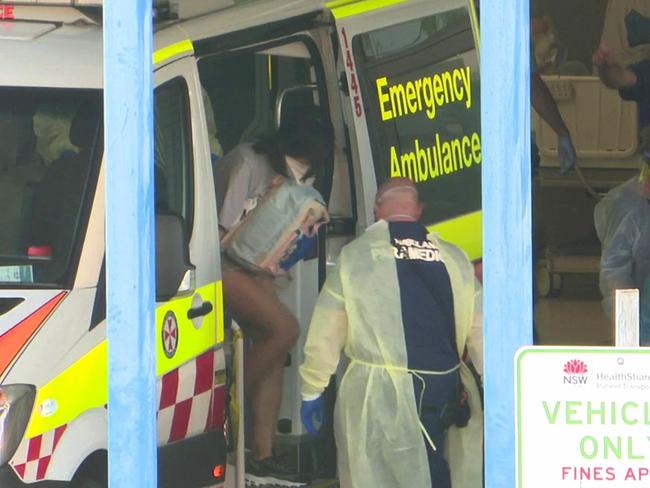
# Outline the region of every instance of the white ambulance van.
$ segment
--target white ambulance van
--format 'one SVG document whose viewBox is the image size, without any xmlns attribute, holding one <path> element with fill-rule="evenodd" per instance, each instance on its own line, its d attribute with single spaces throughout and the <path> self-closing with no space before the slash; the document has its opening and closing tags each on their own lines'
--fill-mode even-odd
<svg viewBox="0 0 650 488">
<path fill-rule="evenodd" d="M 292 108 L 311 105 L 333 122 L 336 142 L 334 156 L 315 184 L 327 200 L 332 220 L 320 235 L 318 251 L 292 269 L 293 278 L 279 294 L 301 323 L 301 339 L 287 361 L 284 394 L 277 431 L 297 470 L 316 470 L 324 464 L 309 458 L 301 425 L 298 369 L 305 332 L 319 289 L 341 246 L 374 222 L 372 207 L 377 185 L 392 176 L 407 176 L 417 181 L 425 203 L 425 220 L 444 237 L 462 245 L 474 261 L 481 258 L 480 174 L 481 170 L 480 108 L 477 18 L 471 0 L 267 0 L 156 0 L 154 47 L 156 217 L 157 233 L 157 296 L 156 317 L 158 397 L 159 486 L 184 487 L 226 484 L 226 456 L 232 449 L 227 418 L 229 372 L 226 362 L 229 343 L 222 297 L 213 165 L 239 142 L 255 140 L 272 130 Z M 24 0 L 0 2 L 0 201 L 0 487 L 105 487 L 107 483 L 107 367 L 104 218 L 105 176 L 102 133 L 102 0 Z"/>
</svg>

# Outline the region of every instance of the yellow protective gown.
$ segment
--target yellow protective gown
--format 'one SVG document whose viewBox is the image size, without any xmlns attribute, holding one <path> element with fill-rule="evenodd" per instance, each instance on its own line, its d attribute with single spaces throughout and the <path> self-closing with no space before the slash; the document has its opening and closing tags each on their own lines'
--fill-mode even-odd
<svg viewBox="0 0 650 488">
<path fill-rule="evenodd" d="M 407 356 L 396 266 L 386 221 L 379 221 L 367 229 L 365 233 L 342 250 L 337 267 L 330 273 L 317 302 L 305 347 L 305 360 L 299 371 L 303 379 L 302 394 L 306 397 L 321 394 L 335 371 L 343 350 L 350 362 L 339 388 L 334 419 L 338 456 L 338 472 L 342 488 L 432 488 L 425 445 L 414 396 L 412 372 L 407 369 Z M 453 486 L 459 488 L 479 488 L 482 484 L 482 414 L 477 388 L 467 368 L 461 364 L 461 377 L 469 392 L 472 415 L 469 426 L 461 429 L 452 427 L 448 433 L 447 444 Z M 458 349 L 461 357 L 470 328 L 475 324 L 474 304 L 478 293 L 471 263 L 460 249 L 433 236 L 428 237 L 438 247 L 449 274 L 453 293 Z"/>
</svg>

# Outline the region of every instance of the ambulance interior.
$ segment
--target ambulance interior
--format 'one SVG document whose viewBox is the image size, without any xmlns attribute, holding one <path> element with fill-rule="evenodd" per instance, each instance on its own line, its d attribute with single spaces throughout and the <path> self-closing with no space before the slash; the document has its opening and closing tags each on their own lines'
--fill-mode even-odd
<svg viewBox="0 0 650 488">
<path fill-rule="evenodd" d="M 199 72 L 204 94 L 213 164 L 218 165 L 221 158 L 240 143 L 253 142 L 269 134 L 279 126 L 281 120 L 296 110 L 311 110 L 319 112 L 333 123 L 337 140 L 334 157 L 328 166 L 316 176 L 315 186 L 329 204 L 330 220 L 327 245 L 322 232 L 319 238 L 318 251 L 292 267 L 290 280 L 281 279 L 276 289 L 280 298 L 297 317 L 302 331 L 298 342 L 287 358 L 283 389 L 283 397 L 276 434 L 280 452 L 276 453 L 289 465 L 306 472 L 318 472 L 324 477 L 334 476 L 335 465 L 332 435 L 322 437 L 314 444 L 301 447 L 305 439 L 300 420 L 300 381 L 297 368 L 302 362 L 302 348 L 319 289 L 324 281 L 326 267 L 333 264 L 333 253 L 354 235 L 354 221 L 348 175 L 348 162 L 340 146 L 340 117 L 331 115 L 331 110 L 338 110 L 328 104 L 321 62 L 312 40 L 305 35 L 270 44 L 259 45 L 220 55 L 206 56 L 199 61 Z M 333 390 L 325 393 L 333 403 Z"/>
<path fill-rule="evenodd" d="M 11 287 L 66 286 L 74 273 L 85 226 L 84 221 L 89 199 L 95 185 L 88 182 L 96 176 L 96 168 L 101 152 L 101 95 L 100 91 L 70 89 L 16 88 L 6 87 L 0 91 L 0 130 L 3 150 L 0 157 L 0 283 Z"/>
<path fill-rule="evenodd" d="M 628 44 L 625 18 L 633 9 L 645 16 L 650 15 L 650 0 L 592 0 L 577 2 L 566 2 L 559 0 L 531 0 L 533 56 L 538 70 L 553 96 L 571 135 L 577 154 L 577 170 L 560 177 L 557 153 L 557 137 L 553 130 L 533 111 L 533 127 L 539 152 L 539 166 L 534 172 L 534 233 L 537 342 L 543 344 L 613 345 L 613 324 L 603 311 L 598 283 L 600 267 L 600 245 L 594 226 L 594 205 L 607 191 L 638 174 L 642 164 L 639 148 L 639 112 L 635 103 L 622 101 L 617 92 L 604 86 L 592 68 L 592 55 L 603 39 L 623 64 L 628 65 L 650 56 L 650 44 L 632 47 Z"/>
</svg>

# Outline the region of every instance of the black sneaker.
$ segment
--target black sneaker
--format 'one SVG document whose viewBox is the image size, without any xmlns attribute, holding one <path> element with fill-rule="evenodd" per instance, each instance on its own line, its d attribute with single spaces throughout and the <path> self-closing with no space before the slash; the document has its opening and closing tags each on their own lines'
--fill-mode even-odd
<svg viewBox="0 0 650 488">
<path fill-rule="evenodd" d="M 302 487 L 307 486 L 306 483 L 300 481 L 300 475 L 296 474 L 286 466 L 273 457 L 269 457 L 261 460 L 256 460 L 249 456 L 246 460 L 246 486 L 251 488 L 292 487 Z"/>
</svg>

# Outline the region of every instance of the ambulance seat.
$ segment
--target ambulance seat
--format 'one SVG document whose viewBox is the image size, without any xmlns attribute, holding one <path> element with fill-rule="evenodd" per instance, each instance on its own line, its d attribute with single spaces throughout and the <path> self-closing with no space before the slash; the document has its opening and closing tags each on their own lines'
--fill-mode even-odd
<svg viewBox="0 0 650 488">
<path fill-rule="evenodd" d="M 0 123 L 4 129 L 0 131 L 0 144 L 2 148 L 0 155 L 0 224 L 0 254 L 22 254 L 23 234 L 27 217 L 30 189 L 30 185 L 40 180 L 43 175 L 44 169 L 40 159 L 35 153 L 35 138 L 32 122 L 32 111 L 28 104 L 18 103 L 11 108 L 4 111 L 0 116 Z"/>
<path fill-rule="evenodd" d="M 96 143 L 101 115 L 101 110 L 96 103 L 83 103 L 72 120 L 70 130 L 70 140 L 79 150 L 78 154 L 64 156 L 52 162 L 48 167 L 34 195 L 32 227 L 29 245 L 50 246 L 52 250 L 52 264 L 49 268 L 53 280 L 63 271 L 77 222 L 91 160 L 92 150 Z"/>
</svg>

